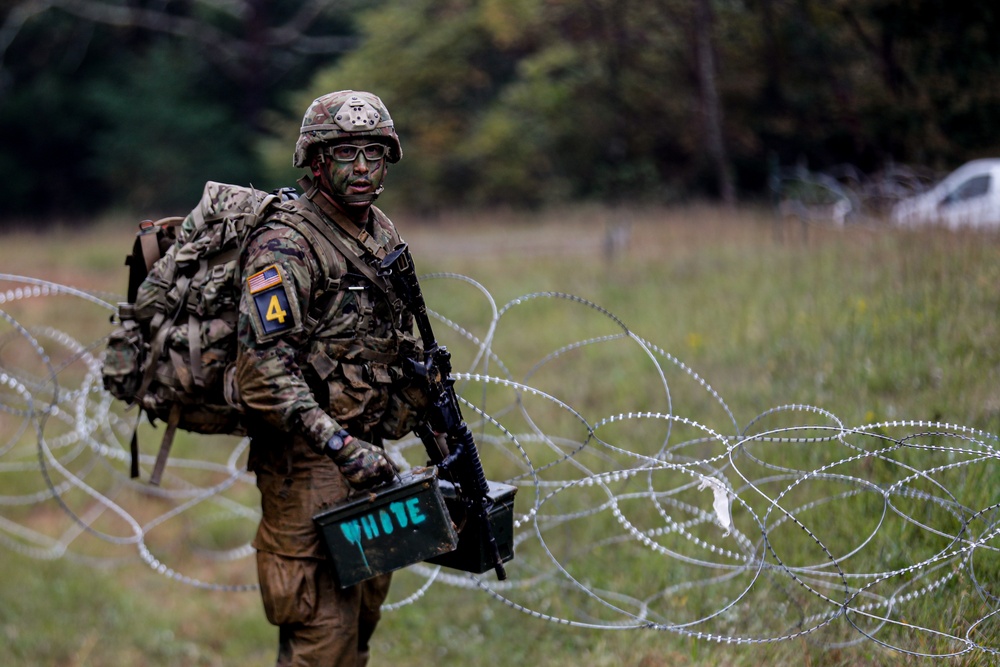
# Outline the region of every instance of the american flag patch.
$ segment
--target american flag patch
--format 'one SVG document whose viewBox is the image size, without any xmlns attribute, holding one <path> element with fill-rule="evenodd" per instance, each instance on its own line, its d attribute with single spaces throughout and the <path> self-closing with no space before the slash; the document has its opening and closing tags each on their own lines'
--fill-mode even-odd
<svg viewBox="0 0 1000 667">
<path fill-rule="evenodd" d="M 263 270 L 247 278 L 247 283 L 250 294 L 252 295 L 274 286 L 282 283 L 282 279 L 276 265 L 271 265 Z"/>
</svg>

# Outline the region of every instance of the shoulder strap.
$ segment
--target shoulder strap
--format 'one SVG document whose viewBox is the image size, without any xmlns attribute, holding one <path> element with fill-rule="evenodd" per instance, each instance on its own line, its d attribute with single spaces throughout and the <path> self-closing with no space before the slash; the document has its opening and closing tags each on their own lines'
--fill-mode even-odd
<svg viewBox="0 0 1000 667">
<path fill-rule="evenodd" d="M 334 207 L 331 201 L 325 194 L 321 192 L 308 176 L 304 176 L 297 181 L 304 193 L 304 197 L 313 207 L 335 223 L 341 230 L 354 239 L 366 250 L 381 261 L 390 252 L 378 244 L 365 229 L 359 226 L 352 220 Z M 377 210 L 373 205 L 372 209 Z"/>
<path fill-rule="evenodd" d="M 373 284 L 384 293 L 389 291 L 388 285 L 382 277 L 377 274 L 376 270 L 361 258 L 361 248 L 347 243 L 332 230 L 329 224 L 325 223 L 315 209 L 315 203 L 307 197 L 305 200 L 301 199 L 289 203 L 295 205 L 296 210 L 314 231 L 318 232 L 333 246 Z M 376 245 L 381 252 L 382 257 L 386 254 L 384 249 Z M 370 236 L 366 237 L 371 240 Z"/>
<path fill-rule="evenodd" d="M 319 261 L 322 278 L 319 294 L 313 294 L 312 302 L 305 316 L 306 331 L 311 333 L 318 326 L 331 302 L 332 295 L 336 294 L 340 288 L 341 278 L 333 276 L 336 267 L 339 263 L 337 256 L 343 256 L 346 260 L 359 269 L 368 280 L 384 293 L 387 288 L 385 282 L 358 255 L 360 248 L 353 249 L 330 228 L 321 218 L 308 208 L 308 204 L 300 199 L 283 202 L 274 208 L 267 220 L 295 230 L 301 234 Z"/>
</svg>

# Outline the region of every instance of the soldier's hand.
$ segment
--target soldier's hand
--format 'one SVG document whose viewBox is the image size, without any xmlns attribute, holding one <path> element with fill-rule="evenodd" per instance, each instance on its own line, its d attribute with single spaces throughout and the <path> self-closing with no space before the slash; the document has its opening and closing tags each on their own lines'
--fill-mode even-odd
<svg viewBox="0 0 1000 667">
<path fill-rule="evenodd" d="M 396 474 L 396 468 L 382 448 L 349 435 L 335 435 L 327 444 L 325 452 L 338 466 L 340 470 L 351 486 L 357 489 L 367 489 L 393 480 Z"/>
</svg>

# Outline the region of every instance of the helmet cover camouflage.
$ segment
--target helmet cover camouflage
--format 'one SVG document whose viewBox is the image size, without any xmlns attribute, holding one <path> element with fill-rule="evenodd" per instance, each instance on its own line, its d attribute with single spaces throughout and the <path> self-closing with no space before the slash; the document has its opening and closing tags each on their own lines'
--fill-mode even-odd
<svg viewBox="0 0 1000 667">
<path fill-rule="evenodd" d="M 293 158 L 293 166 L 303 168 L 308 166 L 310 146 L 335 142 L 339 140 L 363 137 L 374 137 L 389 145 L 386 159 L 392 163 L 398 162 L 402 156 L 401 146 L 390 115 L 379 97 L 367 92 L 346 90 L 326 94 L 313 101 L 304 115 Z"/>
</svg>

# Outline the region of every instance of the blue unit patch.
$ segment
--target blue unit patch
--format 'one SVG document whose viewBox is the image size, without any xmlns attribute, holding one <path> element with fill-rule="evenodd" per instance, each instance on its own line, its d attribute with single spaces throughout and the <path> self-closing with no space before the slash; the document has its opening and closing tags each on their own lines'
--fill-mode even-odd
<svg viewBox="0 0 1000 667">
<path fill-rule="evenodd" d="M 302 331 L 301 314 L 294 283 L 288 280 L 282 265 L 272 264 L 246 278 L 246 288 L 243 295 L 257 342 L 263 343 L 276 337 Z"/>
<path fill-rule="evenodd" d="M 294 318 L 290 307 L 288 298 L 283 285 L 279 281 L 279 284 L 261 291 L 254 293 L 252 297 L 265 335 L 278 333 L 294 328 Z"/>
</svg>

